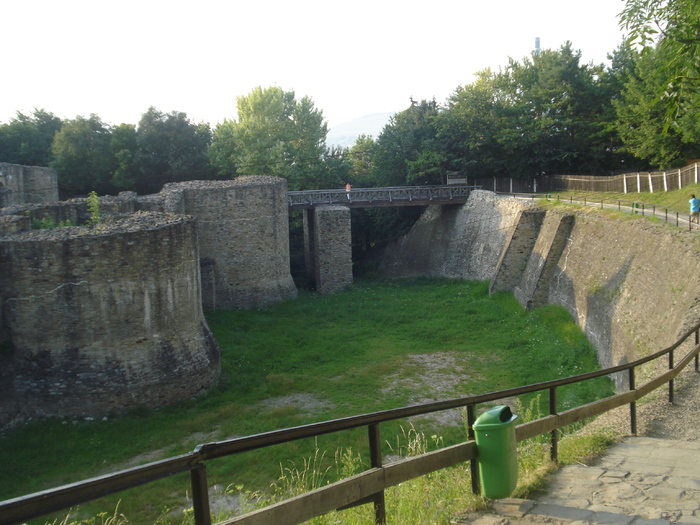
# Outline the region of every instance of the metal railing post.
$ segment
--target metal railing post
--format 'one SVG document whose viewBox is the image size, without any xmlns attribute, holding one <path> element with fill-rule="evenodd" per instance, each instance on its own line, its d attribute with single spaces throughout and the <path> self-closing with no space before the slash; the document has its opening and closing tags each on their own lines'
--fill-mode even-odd
<svg viewBox="0 0 700 525">
<path fill-rule="evenodd" d="M 195 525 L 211 525 L 211 520 L 208 491 L 206 469 L 205 465 L 200 464 L 190 471 L 191 484 L 193 503 L 194 519 Z"/>
<path fill-rule="evenodd" d="M 695 333 L 695 346 L 697 346 L 700 342 L 700 330 L 696 330 Z M 699 358 L 698 354 L 696 354 L 695 359 L 695 371 L 699 373 Z M 697 163 L 696 165 L 696 170 L 697 168 Z"/>
<path fill-rule="evenodd" d="M 382 464 L 381 441 L 379 428 L 379 424 L 372 424 L 368 426 L 368 433 L 370 449 L 370 465 L 374 468 L 381 468 Z M 386 521 L 385 494 L 383 490 L 374 495 L 375 525 L 385 525 Z"/>
<path fill-rule="evenodd" d="M 550 432 L 551 440 L 550 457 L 552 461 L 556 463 L 558 460 L 558 431 L 559 430 L 555 429 Z M 549 391 L 549 411 L 550 415 L 557 415 L 557 410 L 556 387 L 552 387 Z"/>
<path fill-rule="evenodd" d="M 630 419 L 631 431 L 632 435 L 637 435 L 637 424 L 636 405 L 636 401 L 632 401 L 630 404 Z M 635 381 L 635 371 L 634 366 L 628 370 L 629 380 L 629 387 L 630 391 L 636 390 Z"/>
<path fill-rule="evenodd" d="M 477 457 L 470 460 L 471 485 L 473 494 L 480 494 L 480 489 L 478 463 Z M 467 406 L 467 411 L 468 439 L 472 441 L 475 440 L 473 426 L 475 422 L 475 406 L 471 404 Z"/>
</svg>

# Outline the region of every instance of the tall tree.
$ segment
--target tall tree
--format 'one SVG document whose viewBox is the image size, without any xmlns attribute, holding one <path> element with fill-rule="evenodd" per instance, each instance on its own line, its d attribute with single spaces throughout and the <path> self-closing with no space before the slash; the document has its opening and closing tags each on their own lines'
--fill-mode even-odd
<svg viewBox="0 0 700 525">
<path fill-rule="evenodd" d="M 595 140 L 601 130 L 600 116 L 604 105 L 610 102 L 597 79 L 603 75 L 603 66 L 580 63 L 580 51 L 574 51 L 568 41 L 558 50 L 545 50 L 526 59 L 521 63 L 511 60 L 503 75 L 503 92 L 501 96 L 506 104 L 509 129 L 501 139 L 503 147 L 514 153 L 509 163 L 516 176 L 527 178 L 542 174 L 598 172 L 601 168 L 595 161 L 593 149 L 600 146 Z"/>
<path fill-rule="evenodd" d="M 435 100 L 430 101 L 424 100 L 417 102 L 412 100 L 409 108 L 393 116 L 378 137 L 374 159 L 374 177 L 378 186 L 403 186 L 413 184 L 439 184 L 443 167 L 426 163 L 421 155 L 436 137 L 436 132 L 433 122 L 439 111 L 438 105 Z"/>
<path fill-rule="evenodd" d="M 62 121 L 53 114 L 42 109 L 35 109 L 31 115 L 26 115 L 20 112 L 9 123 L 0 125 L 0 161 L 16 164 L 40 166 L 48 166 L 53 157 L 51 147 L 55 134 L 61 129 Z"/>
<path fill-rule="evenodd" d="M 665 56 L 668 51 L 666 47 L 660 46 L 649 52 L 636 55 L 634 74 L 628 77 L 620 99 L 614 102 L 617 113 L 617 131 L 624 144 L 624 150 L 647 162 L 649 166 L 662 169 L 675 165 L 688 159 L 700 157 L 700 134 L 696 123 L 698 119 L 698 109 L 689 107 L 681 114 L 674 118 L 674 125 L 668 126 L 668 108 L 658 103 L 658 93 L 667 82 L 669 57 Z"/>
<path fill-rule="evenodd" d="M 700 106 L 700 56 L 700 4 L 695 0 L 626 0 L 625 5 L 620 17 L 621 25 L 628 31 L 630 44 L 639 46 L 643 54 L 652 53 L 658 46 L 664 59 L 664 76 L 658 87 L 656 94 L 664 108 L 664 129 L 666 130 L 687 112 L 687 108 Z"/>
<path fill-rule="evenodd" d="M 112 159 L 112 170 L 111 183 L 115 189 L 122 190 L 133 190 L 139 177 L 138 167 L 136 163 L 138 146 L 136 129 L 135 125 L 123 123 L 113 128 L 110 143 L 110 151 Z"/>
<path fill-rule="evenodd" d="M 242 175 L 270 175 L 286 178 L 290 189 L 315 189 L 337 184 L 336 180 L 328 181 L 328 164 L 323 164 L 326 151 L 325 142 L 328 130 L 321 111 L 315 108 L 312 100 L 307 97 L 297 100 L 293 91 L 286 91 L 276 86 L 267 88 L 257 87 L 250 94 L 237 98 L 238 120 L 226 120 L 215 128 L 210 154 L 211 161 L 220 174 L 231 177 Z"/>
<path fill-rule="evenodd" d="M 110 147 L 111 135 L 111 130 L 109 126 L 103 123 L 97 115 L 92 114 L 89 118 L 79 116 L 72 120 L 66 121 L 61 129 L 55 136 L 52 147 L 54 159 L 50 165 L 57 171 L 59 188 L 65 196 L 84 195 L 91 191 L 95 191 L 101 194 L 107 193 L 111 188 L 110 181 L 112 172 Z"/>
<path fill-rule="evenodd" d="M 170 182 L 211 178 L 212 174 L 209 165 L 207 150 L 211 141 L 211 131 L 209 125 L 192 123 L 184 112 L 174 111 L 166 114 L 151 107 L 141 116 L 136 133 L 138 150 L 136 162 L 141 173 L 136 185 L 139 193 L 157 193 L 165 183 Z"/>
</svg>

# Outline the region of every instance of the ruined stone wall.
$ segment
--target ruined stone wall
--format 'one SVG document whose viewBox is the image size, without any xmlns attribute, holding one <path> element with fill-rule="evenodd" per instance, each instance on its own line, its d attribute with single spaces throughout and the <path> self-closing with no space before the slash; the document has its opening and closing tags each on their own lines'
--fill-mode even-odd
<svg viewBox="0 0 700 525">
<path fill-rule="evenodd" d="M 385 255 L 383 265 L 391 276 L 436 276 L 483 280 L 492 278 L 491 287 L 494 291 L 515 291 L 519 287 L 524 299 L 564 306 L 596 348 L 601 366 L 607 367 L 627 362 L 667 347 L 700 317 L 700 240 L 695 232 L 679 231 L 662 224 L 655 224 L 645 219 L 623 220 L 601 216 L 595 212 L 559 212 L 548 208 L 545 219 L 536 209 L 508 197 L 486 196 L 476 191 L 462 210 L 429 208 L 412 230 Z"/>
<path fill-rule="evenodd" d="M 432 276 L 473 280 L 486 280 L 492 277 L 504 246 L 518 221 L 521 210 L 530 206 L 522 201 L 501 198 L 488 191 L 478 190 L 472 192 L 467 203 L 463 205 L 439 206 L 430 206 L 409 233 L 385 251 L 380 264 L 382 271 L 390 277 Z"/>
<path fill-rule="evenodd" d="M 26 166 L 4 163 L 0 163 L 0 189 L 2 193 L 0 197 L 0 207 L 18 204 L 31 203 L 52 202 L 58 200 L 58 191 L 57 176 L 56 171 L 48 167 Z"/>
<path fill-rule="evenodd" d="M 154 214 L 138 214 L 129 219 L 93 228 L 62 228 L 39 230 L 0 237 L 0 297 L 3 306 L 0 321 L 12 344 L 1 352 L 3 388 L 0 422 L 16 415 L 91 415 L 118 412 L 141 405 L 156 407 L 201 393 L 214 384 L 219 374 L 219 350 L 204 319 L 201 308 L 199 261 L 194 219 L 186 217 L 166 217 Z"/>
<path fill-rule="evenodd" d="M 271 177 L 241 177 L 230 181 L 193 181 L 166 185 L 163 191 L 165 213 L 185 213 L 196 217 L 200 252 L 200 256 L 212 266 L 214 291 L 205 290 L 206 297 L 212 297 L 214 302 L 205 304 L 205 308 L 260 308 L 288 299 L 296 298 L 297 290 L 290 273 L 288 208 L 286 179 Z"/>
</svg>

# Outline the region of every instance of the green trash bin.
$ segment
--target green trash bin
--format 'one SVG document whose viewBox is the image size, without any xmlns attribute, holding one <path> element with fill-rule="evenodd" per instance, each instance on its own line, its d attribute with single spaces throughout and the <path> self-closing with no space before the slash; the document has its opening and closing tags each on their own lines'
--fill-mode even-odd
<svg viewBox="0 0 700 525">
<path fill-rule="evenodd" d="M 486 498 L 497 499 L 508 497 L 516 487 L 518 471 L 517 456 L 517 444 L 515 434 L 515 421 L 518 416 L 513 414 L 507 405 L 499 405 L 490 409 L 479 416 L 473 426 L 478 453 L 479 475 L 482 493 Z"/>
</svg>

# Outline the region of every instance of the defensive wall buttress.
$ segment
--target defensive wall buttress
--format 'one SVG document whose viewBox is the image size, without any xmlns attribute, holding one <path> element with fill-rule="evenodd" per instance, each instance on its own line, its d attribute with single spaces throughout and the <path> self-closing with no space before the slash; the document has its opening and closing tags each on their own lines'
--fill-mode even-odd
<svg viewBox="0 0 700 525">
<path fill-rule="evenodd" d="M 528 202 L 483 191 L 474 191 L 466 205 L 456 209 L 434 207 L 428 209 L 410 232 L 388 249 L 381 266 L 393 277 L 422 275 L 484 280 L 490 280 L 490 290 L 512 292 L 524 308 L 556 303 L 566 308 L 597 350 L 601 366 L 611 366 L 627 362 L 668 346 L 700 317 L 700 241 L 696 233 L 653 223 L 647 219 L 625 220 L 610 218 L 595 212 L 565 212 L 552 208 L 540 208 Z"/>
</svg>

